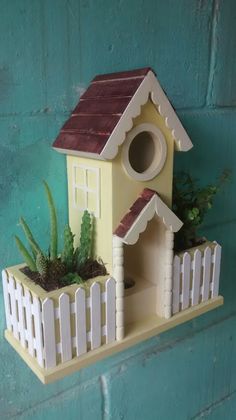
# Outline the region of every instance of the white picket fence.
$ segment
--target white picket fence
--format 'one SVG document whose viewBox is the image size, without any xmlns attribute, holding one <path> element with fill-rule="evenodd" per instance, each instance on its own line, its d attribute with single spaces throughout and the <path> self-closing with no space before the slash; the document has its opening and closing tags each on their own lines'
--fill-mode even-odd
<svg viewBox="0 0 236 420">
<path fill-rule="evenodd" d="M 76 356 L 80 356 L 88 351 L 88 342 L 91 350 L 101 347 L 103 335 L 105 338 L 105 342 L 109 343 L 115 340 L 115 328 L 116 324 L 115 317 L 116 313 L 115 306 L 115 293 L 116 287 L 114 278 L 110 278 L 106 280 L 104 293 L 101 291 L 101 287 L 99 283 L 95 282 L 91 285 L 89 297 L 86 297 L 84 288 L 78 288 L 75 294 L 75 301 L 71 302 L 68 294 L 62 293 L 59 298 L 59 306 L 55 307 L 52 299 L 47 298 L 42 302 L 27 290 L 25 292 L 21 284 L 16 281 L 13 276 L 8 276 L 7 272 L 3 270 L 2 275 L 7 328 L 21 344 L 24 349 L 27 349 L 30 355 L 36 358 L 41 367 L 52 368 L 58 364 L 58 355 L 60 355 L 60 363 L 71 360 L 73 356 L 73 349 L 76 349 Z M 56 342 L 56 324 L 59 321 L 59 328 L 60 342 Z M 71 335 L 72 325 L 72 318 L 73 314 L 75 318 L 75 336 Z M 102 325 L 102 304 L 105 304 L 105 325 Z M 90 331 L 87 331 L 87 326 L 90 319 Z"/>
<path fill-rule="evenodd" d="M 218 296 L 219 290 L 220 262 L 221 264 L 221 247 L 219 244 L 215 244 L 214 248 L 207 246 L 203 253 L 198 249 L 194 252 L 193 256 L 186 251 L 181 259 L 177 254 L 174 258 L 173 269 L 173 288 L 172 311 L 173 314 L 177 313 L 185 309 Z"/>
</svg>

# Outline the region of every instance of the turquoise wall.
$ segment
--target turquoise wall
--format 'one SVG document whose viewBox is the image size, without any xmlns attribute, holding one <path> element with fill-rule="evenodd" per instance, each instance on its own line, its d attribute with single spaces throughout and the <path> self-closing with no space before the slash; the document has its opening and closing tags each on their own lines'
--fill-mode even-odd
<svg viewBox="0 0 236 420">
<path fill-rule="evenodd" d="M 236 3 L 232 0 L 47 0 L 0 0 L 0 160 L 1 164 L 0 185 L 0 267 L 20 262 L 20 257 L 13 242 L 12 235 L 20 232 L 17 220 L 21 214 L 25 216 L 43 245 L 47 246 L 48 218 L 41 182 L 45 177 L 52 186 L 59 209 L 59 219 L 61 226 L 67 218 L 66 197 L 66 174 L 64 157 L 50 150 L 50 145 L 78 99 L 81 92 L 96 73 L 130 69 L 147 65 L 153 67 L 191 137 L 196 148 L 187 154 L 177 154 L 176 161 L 178 168 L 190 169 L 204 183 L 214 181 L 216 176 L 226 167 L 233 169 L 236 162 L 236 81 L 235 77 L 236 21 Z M 21 419 L 144 420 L 236 419 L 236 288 L 235 283 L 236 261 L 235 233 L 236 181 L 234 172 L 231 183 L 223 194 L 217 198 L 215 206 L 207 219 L 204 232 L 211 239 L 216 239 L 223 244 L 223 265 L 221 281 L 221 291 L 225 297 L 225 305 L 221 308 L 73 375 L 49 386 L 43 386 L 5 341 L 3 335 L 5 324 L 2 293 L 0 288 L 0 419 Z"/>
</svg>

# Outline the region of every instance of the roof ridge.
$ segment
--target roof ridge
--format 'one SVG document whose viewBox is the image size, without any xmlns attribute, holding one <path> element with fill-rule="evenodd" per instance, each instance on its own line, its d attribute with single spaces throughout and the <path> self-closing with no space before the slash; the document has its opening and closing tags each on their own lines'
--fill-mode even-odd
<svg viewBox="0 0 236 420">
<path fill-rule="evenodd" d="M 111 82 L 117 82 L 129 80 L 142 79 L 146 76 L 144 75 L 140 75 L 138 76 L 125 77 L 110 79 L 93 80 L 92 80 L 90 84 L 104 83 Z"/>
</svg>

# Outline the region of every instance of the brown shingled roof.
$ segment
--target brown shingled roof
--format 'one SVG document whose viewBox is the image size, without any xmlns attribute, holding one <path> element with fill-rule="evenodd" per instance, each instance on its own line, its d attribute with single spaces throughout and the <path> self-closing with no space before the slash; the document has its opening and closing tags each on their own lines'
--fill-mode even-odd
<svg viewBox="0 0 236 420">
<path fill-rule="evenodd" d="M 169 229 L 174 232 L 176 232 L 181 228 L 183 224 L 167 205 L 161 200 L 156 191 L 146 188 L 145 188 L 126 214 L 122 219 L 119 225 L 114 232 L 114 235 L 118 236 L 124 243 L 128 244 L 132 244 L 136 243 L 139 237 L 140 233 L 142 233 L 144 227 L 153 216 L 157 214 L 165 225 L 167 229 Z"/>
<path fill-rule="evenodd" d="M 150 189 L 146 188 L 145 188 L 137 199 L 130 208 L 128 212 L 122 219 L 119 225 L 114 232 L 114 234 L 122 238 L 124 238 L 127 233 L 134 223 L 140 214 L 143 209 L 144 209 L 151 199 L 156 193 L 156 192 Z"/>
<path fill-rule="evenodd" d="M 86 91 L 81 97 L 79 102 L 73 111 L 71 117 L 66 121 L 53 145 L 54 148 L 96 154 L 100 154 L 105 146 L 113 130 L 121 118 L 123 113 L 148 72 L 152 69 L 149 68 L 138 69 L 138 70 L 100 75 L 95 77 Z"/>
<path fill-rule="evenodd" d="M 58 136 L 54 142 L 53 146 L 57 151 L 68 154 L 84 156 L 91 158 L 110 160 L 114 159 L 118 152 L 120 145 L 125 141 L 127 132 L 132 128 L 133 120 L 141 113 L 141 108 L 150 97 L 158 112 L 163 118 L 166 126 L 171 131 L 177 150 L 186 151 L 192 148 L 192 143 L 159 83 L 153 71 L 148 67 L 141 69 L 130 71 L 100 75 L 94 78 L 86 91 L 81 97 L 79 102 L 73 111 L 70 117 L 63 126 Z"/>
</svg>

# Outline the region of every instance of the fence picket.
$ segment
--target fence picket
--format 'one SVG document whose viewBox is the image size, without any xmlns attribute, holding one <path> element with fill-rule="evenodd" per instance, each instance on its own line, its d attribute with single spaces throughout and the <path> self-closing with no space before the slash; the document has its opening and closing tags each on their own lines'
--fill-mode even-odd
<svg viewBox="0 0 236 420">
<path fill-rule="evenodd" d="M 7 328 L 10 332 L 12 330 L 11 317 L 10 311 L 9 296 L 9 289 L 8 291 L 9 286 L 7 273 L 4 269 L 2 272 L 3 288 L 4 298 L 5 312 Z"/>
<path fill-rule="evenodd" d="M 25 295 L 26 314 L 26 327 L 28 335 L 27 337 L 28 343 L 28 350 L 31 356 L 34 356 L 33 337 L 33 329 L 32 318 L 32 314 L 31 305 L 32 307 L 31 295 L 29 291 L 30 290 L 26 290 Z"/>
<path fill-rule="evenodd" d="M 211 264 L 211 251 L 210 247 L 207 247 L 204 252 L 203 263 L 203 286 L 202 297 L 202 301 L 205 301 L 209 299 L 210 284 Z"/>
<path fill-rule="evenodd" d="M 45 367 L 47 368 L 51 368 L 56 366 L 56 346 L 55 335 L 54 312 L 54 307 L 52 299 L 46 298 L 43 303 L 42 306 L 42 318 L 44 335 Z"/>
<path fill-rule="evenodd" d="M 9 279 L 9 288 L 10 298 L 11 308 L 12 318 L 13 334 L 16 339 L 19 339 L 18 326 L 17 308 L 16 305 L 15 286 L 15 281 L 13 276 L 10 276 Z"/>
<path fill-rule="evenodd" d="M 91 316 L 91 349 L 95 349 L 101 345 L 101 300 L 100 285 L 97 283 L 93 283 L 90 289 L 91 301 L 91 306 L 90 310 Z"/>
<path fill-rule="evenodd" d="M 23 302 L 23 289 L 21 284 L 19 283 L 16 284 L 17 292 L 18 307 L 19 321 L 19 326 L 20 340 L 21 344 L 23 347 L 24 348 L 26 347 L 25 334 L 25 325 L 26 325 L 24 313 Z"/>
<path fill-rule="evenodd" d="M 61 347 L 61 352 L 62 362 L 67 362 L 65 361 L 71 360 L 72 356 L 71 332 L 70 317 L 70 305 L 69 296 L 64 293 L 60 295 L 59 300 L 59 317 L 60 325 Z"/>
<path fill-rule="evenodd" d="M 106 307 L 105 305 L 106 311 L 106 343 L 114 342 L 115 338 L 115 288 L 116 286 L 115 281 L 113 278 L 109 278 L 106 282 Z"/>
<path fill-rule="evenodd" d="M 218 244 L 217 244 L 214 249 L 214 263 L 213 267 L 212 284 L 212 297 L 214 297 L 218 296 L 219 292 L 219 282 L 220 272 L 221 254 L 221 246 Z"/>
<path fill-rule="evenodd" d="M 34 320 L 35 332 L 36 350 L 36 354 L 37 360 L 40 366 L 42 367 L 44 366 L 43 357 L 43 346 L 42 327 L 42 318 L 41 311 L 40 302 L 38 298 L 34 296 L 33 299 L 33 306 Z"/>
<path fill-rule="evenodd" d="M 190 254 L 186 252 L 183 257 L 183 273 L 182 292 L 183 297 L 182 304 L 182 309 L 185 309 L 189 307 L 190 299 L 190 277 L 191 263 L 191 259 Z"/>
<path fill-rule="evenodd" d="M 75 297 L 75 309 L 76 331 L 76 346 L 77 356 L 79 356 L 87 352 L 87 344 L 86 323 L 86 300 L 85 291 L 83 288 L 79 288 L 76 292 Z"/>
<path fill-rule="evenodd" d="M 201 262 L 202 258 L 201 253 L 198 249 L 194 252 L 193 269 L 193 277 L 192 296 L 192 305 L 195 305 L 199 303 L 200 291 L 201 270 Z"/>
<path fill-rule="evenodd" d="M 177 313 L 179 312 L 180 294 L 180 259 L 177 255 L 174 257 L 173 270 L 173 302 L 173 314 Z"/>
</svg>

